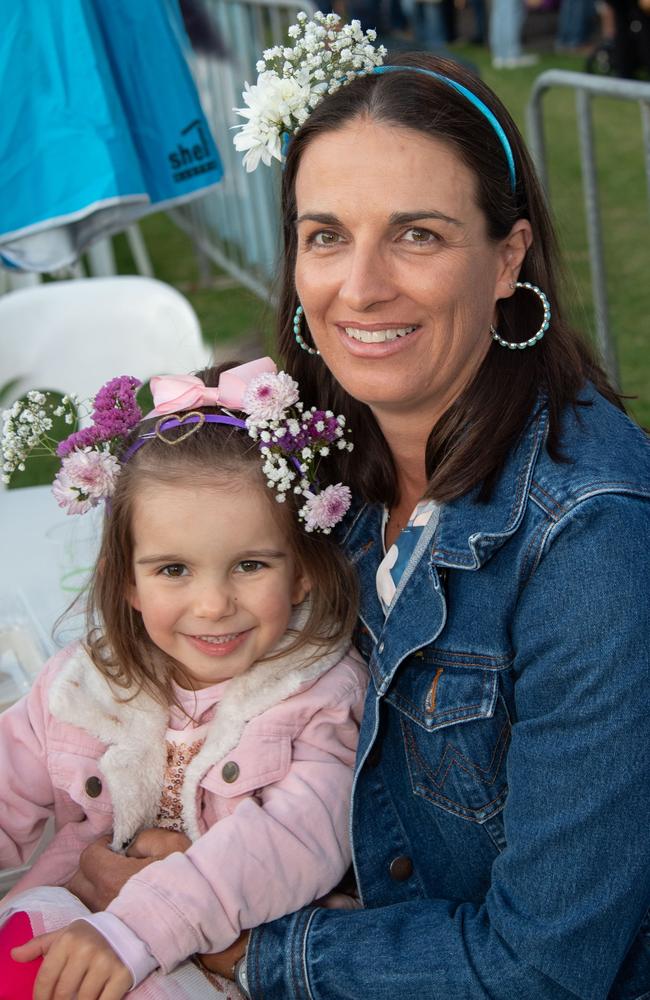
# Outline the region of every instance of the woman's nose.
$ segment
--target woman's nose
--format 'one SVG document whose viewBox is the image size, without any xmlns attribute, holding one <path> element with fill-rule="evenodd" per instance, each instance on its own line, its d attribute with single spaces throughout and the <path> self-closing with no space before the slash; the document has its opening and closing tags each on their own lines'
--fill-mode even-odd
<svg viewBox="0 0 650 1000">
<path fill-rule="evenodd" d="M 345 276 L 339 290 L 339 298 L 343 304 L 357 312 L 366 311 L 374 305 L 391 301 L 396 295 L 395 284 L 389 267 L 379 247 L 364 245 L 359 243 L 353 249 L 346 262 L 347 266 Z"/>
</svg>

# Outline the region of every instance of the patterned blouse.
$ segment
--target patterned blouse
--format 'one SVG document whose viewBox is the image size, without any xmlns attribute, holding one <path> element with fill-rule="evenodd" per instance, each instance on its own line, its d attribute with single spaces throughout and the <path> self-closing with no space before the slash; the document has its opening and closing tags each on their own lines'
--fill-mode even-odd
<svg viewBox="0 0 650 1000">
<path fill-rule="evenodd" d="M 431 540 L 440 516 L 440 505 L 434 500 L 421 500 L 415 507 L 406 525 L 389 549 L 385 552 L 385 535 L 388 522 L 388 510 L 384 511 L 382 530 L 385 555 L 377 570 L 376 579 L 377 593 L 385 615 L 388 615 L 398 589 L 404 586 L 420 558 L 423 549 Z"/>
<path fill-rule="evenodd" d="M 202 747 L 209 724 L 229 682 L 223 681 L 198 691 L 191 691 L 174 684 L 174 693 L 181 707 L 174 705 L 170 710 L 169 726 L 166 733 L 167 757 L 166 768 L 158 813 L 155 825 L 160 828 L 186 833 L 182 806 L 181 793 L 186 769 Z"/>
</svg>

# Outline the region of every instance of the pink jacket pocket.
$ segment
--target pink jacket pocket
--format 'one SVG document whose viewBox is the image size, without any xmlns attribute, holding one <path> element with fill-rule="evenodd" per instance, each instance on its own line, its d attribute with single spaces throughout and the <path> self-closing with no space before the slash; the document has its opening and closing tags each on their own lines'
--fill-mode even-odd
<svg viewBox="0 0 650 1000">
<path fill-rule="evenodd" d="M 66 793 L 72 801 L 78 804 L 86 815 L 112 812 L 112 804 L 105 781 L 99 768 L 97 759 L 83 754 L 67 751 L 50 751 L 48 758 L 48 768 L 55 788 Z"/>
<path fill-rule="evenodd" d="M 288 734 L 268 733 L 256 733 L 252 739 L 245 736 L 237 747 L 221 761 L 208 770 L 200 782 L 203 792 L 229 800 L 228 805 L 233 808 L 236 803 L 231 801 L 252 795 L 260 789 L 285 777 L 290 767 L 292 758 L 291 739 Z"/>
</svg>

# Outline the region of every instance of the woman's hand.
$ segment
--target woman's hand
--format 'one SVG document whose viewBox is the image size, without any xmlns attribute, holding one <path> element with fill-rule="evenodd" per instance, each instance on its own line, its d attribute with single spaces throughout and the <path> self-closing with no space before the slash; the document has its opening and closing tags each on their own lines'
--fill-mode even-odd
<svg viewBox="0 0 650 1000">
<path fill-rule="evenodd" d="M 42 956 L 46 956 L 34 984 L 33 1000 L 76 1000 L 121 1000 L 133 984 L 133 976 L 100 933 L 84 921 L 74 921 L 66 929 L 38 936 L 25 944 L 13 949 L 11 955 L 15 961 L 27 962 Z"/>
<path fill-rule="evenodd" d="M 250 931 L 244 931 L 235 942 L 222 952 L 196 955 L 201 963 L 210 971 L 230 980 L 234 979 L 233 972 L 236 962 L 244 956 L 248 942 L 249 935 Z"/>
<path fill-rule="evenodd" d="M 150 829 L 139 832 L 124 856 L 109 849 L 110 837 L 104 837 L 90 845 L 82 852 L 79 869 L 65 887 L 75 895 L 92 911 L 104 910 L 113 900 L 127 881 L 149 864 L 177 851 L 185 852 L 192 842 L 184 834 L 160 829 Z"/>
</svg>

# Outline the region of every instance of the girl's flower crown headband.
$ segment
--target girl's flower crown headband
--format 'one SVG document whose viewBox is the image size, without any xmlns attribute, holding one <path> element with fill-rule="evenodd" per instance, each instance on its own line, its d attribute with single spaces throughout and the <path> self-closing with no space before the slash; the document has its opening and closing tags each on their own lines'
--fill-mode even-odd
<svg viewBox="0 0 650 1000">
<path fill-rule="evenodd" d="M 267 167 L 274 158 L 282 162 L 290 136 L 297 131 L 320 101 L 357 76 L 410 71 L 430 76 L 444 83 L 464 96 L 487 120 L 496 134 L 506 157 L 511 187 L 514 192 L 516 185 L 516 175 L 512 148 L 501 124 L 487 105 L 468 88 L 449 77 L 422 67 L 400 66 L 383 66 L 383 60 L 387 52 L 384 46 L 374 46 L 376 34 L 375 30 L 362 31 L 358 19 L 341 26 L 339 15 L 316 12 L 311 20 L 302 12 L 297 15 L 297 23 L 287 29 L 290 43 L 287 47 L 277 46 L 264 51 L 262 60 L 257 62 L 258 79 L 256 85 L 245 84 L 243 95 L 246 108 L 234 109 L 236 113 L 247 120 L 233 139 L 237 150 L 245 153 L 243 162 L 248 172 L 255 170 L 261 160 Z"/>
<path fill-rule="evenodd" d="M 319 460 L 330 453 L 331 447 L 352 451 L 352 443 L 345 439 L 345 417 L 312 408 L 306 410 L 299 399 L 298 384 L 286 373 L 278 372 L 271 358 L 263 358 L 222 372 L 217 388 L 207 387 L 196 375 L 154 376 L 150 383 L 155 406 L 147 418 L 158 417 L 154 426 L 125 448 L 127 440 L 143 418 L 134 394 L 141 382 L 129 376 L 120 376 L 103 385 L 93 401 L 92 425 L 74 433 L 57 445 L 55 453 L 63 460 L 53 483 L 53 492 L 58 504 L 70 514 L 82 514 L 113 495 L 121 466 L 141 447 L 154 437 L 174 446 L 207 423 L 223 424 L 245 430 L 258 443 L 268 487 L 276 489 L 276 500 L 283 503 L 289 490 L 306 499 L 297 513 L 307 532 L 318 530 L 326 534 L 341 520 L 352 502 L 349 487 L 339 484 L 320 489 L 316 474 Z M 49 438 L 53 415 L 65 415 L 68 422 L 73 422 L 76 399 L 66 397 L 54 410 L 43 393 L 31 392 L 4 414 L 3 439 L 4 481 L 37 449 L 52 455 L 55 443 Z M 203 407 L 220 406 L 226 413 L 205 413 Z M 247 414 L 245 420 L 228 413 L 231 408 Z M 181 427 L 184 432 L 173 437 L 166 436 L 168 431 Z"/>
</svg>

